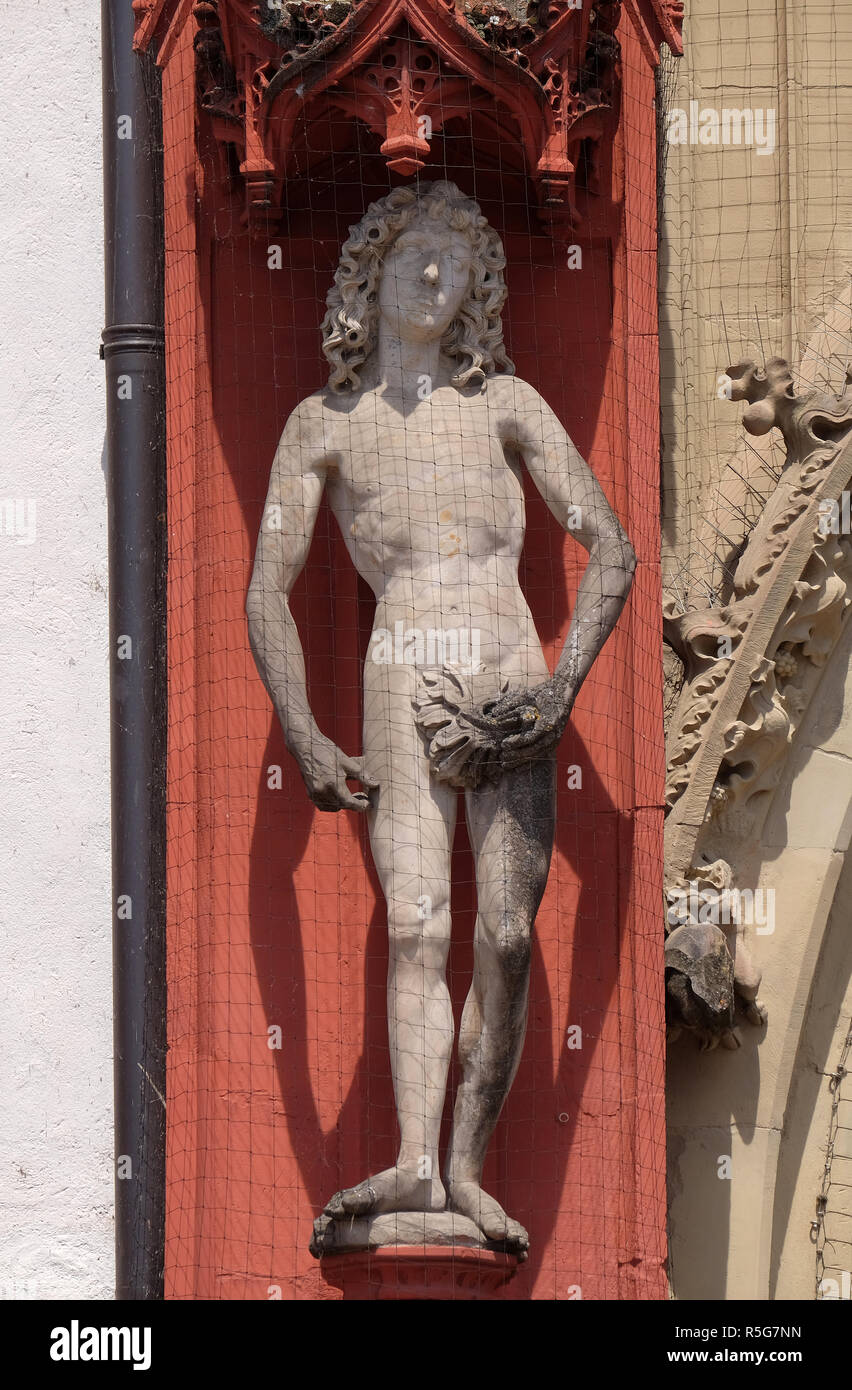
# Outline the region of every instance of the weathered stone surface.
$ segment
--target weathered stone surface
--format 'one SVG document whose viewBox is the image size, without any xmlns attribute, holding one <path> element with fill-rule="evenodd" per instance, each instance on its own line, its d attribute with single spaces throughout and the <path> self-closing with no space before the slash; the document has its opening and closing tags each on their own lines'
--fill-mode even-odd
<svg viewBox="0 0 852 1390">
<path fill-rule="evenodd" d="M 397 1212 L 368 1217 L 337 1220 L 321 1217 L 316 1220 L 311 1249 L 316 1256 L 378 1249 L 384 1247 L 402 1246 L 407 1247 L 454 1246 L 495 1250 L 499 1247 L 488 1240 L 471 1219 L 454 1213 Z"/>
<path fill-rule="evenodd" d="M 761 372 L 749 360 L 726 369 L 731 398 L 748 402 L 742 423 L 749 433 L 762 435 L 778 427 L 787 449 L 787 466 L 738 560 L 729 601 L 722 606 L 666 615 L 669 638 L 684 661 L 685 679 L 669 733 L 668 818 L 666 832 L 667 898 L 693 904 L 666 925 L 681 924 L 669 939 L 667 1001 L 672 1028 L 693 1031 L 705 1045 L 737 1045 L 719 930 L 708 931 L 707 923 L 725 928 L 741 1015 L 758 1027 L 766 1021 L 766 1010 L 757 997 L 762 975 L 752 961 L 745 929 L 771 935 L 774 922 L 756 919 L 754 885 L 742 877 L 743 860 L 762 834 L 771 800 L 782 778 L 803 719 L 852 610 L 852 542 L 843 529 L 840 508 L 852 475 L 852 402 L 847 389 L 839 393 L 811 390 L 796 396 L 791 371 L 782 359 L 772 359 Z M 789 822 L 772 830 L 779 847 L 812 842 L 816 816 L 807 810 L 805 827 Z M 703 958 L 677 952 L 672 939 L 678 933 L 693 953 L 701 939 Z M 849 834 L 843 825 L 839 831 L 843 849 Z M 811 765 L 811 776 L 819 784 L 821 770 Z"/>
</svg>

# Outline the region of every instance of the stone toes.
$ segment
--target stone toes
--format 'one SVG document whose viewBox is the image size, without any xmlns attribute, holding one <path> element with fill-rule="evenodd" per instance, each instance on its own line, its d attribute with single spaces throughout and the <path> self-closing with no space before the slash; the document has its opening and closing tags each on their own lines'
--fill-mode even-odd
<svg viewBox="0 0 852 1390">
<path fill-rule="evenodd" d="M 373 1208 L 377 1200 L 375 1191 L 370 1185 L 362 1185 L 357 1187 L 341 1190 L 331 1198 L 324 1209 L 324 1214 L 334 1219 L 367 1215 Z"/>
<path fill-rule="evenodd" d="M 375 1190 L 370 1186 L 365 1185 L 350 1190 L 346 1195 L 345 1206 L 348 1213 L 355 1215 L 364 1215 L 370 1212 L 376 1204 L 377 1198 Z"/>
<path fill-rule="evenodd" d="M 484 1220 L 476 1224 L 479 1224 L 487 1239 L 502 1245 L 507 1245 L 511 1239 L 510 1233 L 507 1225 L 494 1220 L 490 1221 Z"/>
<path fill-rule="evenodd" d="M 332 1218 L 323 1214 L 316 1219 L 313 1224 L 313 1232 L 309 1247 L 310 1253 L 316 1258 L 320 1258 L 324 1251 L 325 1235 L 328 1229 L 332 1224 Z"/>
<path fill-rule="evenodd" d="M 528 1232 L 518 1223 L 511 1221 L 508 1224 L 506 1240 L 508 1244 L 515 1248 L 519 1252 L 528 1248 L 529 1244 Z"/>
<path fill-rule="evenodd" d="M 346 1215 L 346 1208 L 344 1204 L 344 1191 L 339 1191 L 332 1196 L 327 1203 L 324 1209 L 323 1216 L 331 1219 L 335 1219 Z M 319 1217 L 316 1222 L 322 1221 L 323 1217 Z"/>
</svg>

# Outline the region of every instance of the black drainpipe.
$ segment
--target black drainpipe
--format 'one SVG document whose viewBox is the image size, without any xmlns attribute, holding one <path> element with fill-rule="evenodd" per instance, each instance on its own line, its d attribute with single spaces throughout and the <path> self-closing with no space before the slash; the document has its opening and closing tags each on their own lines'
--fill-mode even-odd
<svg viewBox="0 0 852 1390">
<path fill-rule="evenodd" d="M 133 52 L 134 13 L 130 0 L 102 0 L 106 319 L 101 351 L 106 367 L 110 615 L 112 849 L 114 1012 L 116 1298 L 147 1301 L 163 1297 L 165 1162 L 165 756 L 166 735 L 165 520 L 165 398 L 161 101 L 159 75 L 153 56 Z"/>
</svg>

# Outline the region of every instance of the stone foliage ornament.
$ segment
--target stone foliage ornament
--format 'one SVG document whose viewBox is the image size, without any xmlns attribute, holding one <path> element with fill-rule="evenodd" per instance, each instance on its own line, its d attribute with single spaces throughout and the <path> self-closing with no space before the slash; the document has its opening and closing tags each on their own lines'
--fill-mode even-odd
<svg viewBox="0 0 852 1390">
<path fill-rule="evenodd" d="M 762 372 L 750 360 L 727 368 L 731 399 L 745 401 L 744 428 L 756 436 L 780 429 L 788 455 L 782 475 L 739 560 L 729 601 L 719 607 L 679 614 L 670 604 L 665 611 L 665 634 L 684 664 L 685 680 L 669 733 L 666 841 L 667 928 L 667 995 L 673 1034 L 691 1030 L 705 1046 L 740 1044 L 731 1008 L 738 999 L 742 1015 L 757 1026 L 766 1020 L 757 996 L 761 976 L 750 960 L 738 906 L 755 885 L 737 882 L 737 870 L 756 843 L 798 729 L 825 664 L 840 637 L 852 604 L 852 538 L 833 522 L 852 477 L 852 375 L 839 395 L 815 390 L 797 396 L 787 362 L 773 358 Z M 686 916 L 671 916 L 672 901 L 689 905 Z M 724 918 L 727 927 L 711 931 Z"/>
<path fill-rule="evenodd" d="M 372 855 L 387 905 L 389 937 L 388 1026 L 400 1141 L 395 1165 L 331 1196 L 315 1224 L 312 1251 L 317 1255 L 372 1248 L 414 1230 L 417 1243 L 474 1245 L 525 1259 L 528 1234 L 480 1185 L 486 1151 L 519 1062 L 526 1027 L 531 931 L 548 876 L 555 821 L 555 753 L 579 689 L 619 616 L 632 582 L 634 553 L 595 478 L 536 389 L 516 377 L 503 345 L 499 315 L 506 297 L 503 245 L 472 199 L 447 182 L 397 189 L 370 207 L 343 247 L 322 330 L 330 384 L 301 403 L 286 424 L 273 465 L 267 504 L 282 526 L 261 528 L 247 606 L 251 647 L 312 802 L 322 811 L 352 810 L 367 816 Z M 309 551 L 315 519 L 325 492 L 355 566 L 376 595 L 375 631 L 442 634 L 441 656 L 416 641 L 392 661 L 365 660 L 363 753 L 350 757 L 319 730 L 308 703 L 301 643 L 287 601 Z M 523 462 L 551 512 L 589 553 L 563 651 L 551 675 L 517 578 L 524 537 Z M 459 1033 L 460 1082 L 443 1169 L 438 1148 L 454 1029 L 447 981 L 453 829 L 463 806 L 476 867 L 477 899 L 474 976 Z M 463 630 L 477 639 L 464 647 L 449 640 Z"/>
</svg>

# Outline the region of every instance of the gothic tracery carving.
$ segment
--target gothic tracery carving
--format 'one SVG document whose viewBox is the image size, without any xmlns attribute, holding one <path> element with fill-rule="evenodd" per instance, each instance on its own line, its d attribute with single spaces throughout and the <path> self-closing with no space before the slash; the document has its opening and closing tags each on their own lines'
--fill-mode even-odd
<svg viewBox="0 0 852 1390">
<path fill-rule="evenodd" d="M 615 33 L 621 10 L 620 0 L 593 5 L 590 0 L 556 0 L 505 5 L 455 0 L 333 0 L 327 4 L 265 0 L 198 0 L 194 7 L 200 105 L 213 117 L 216 137 L 237 147 L 246 188 L 247 222 L 264 227 L 277 215 L 283 185 L 291 171 L 293 134 L 300 119 L 318 125 L 334 110 L 364 121 L 381 139 L 381 152 L 393 171 L 408 177 L 429 164 L 432 138 L 452 119 L 488 107 L 503 139 L 520 149 L 538 195 L 541 219 L 554 234 L 570 235 L 577 226 L 576 181 L 581 159 L 588 165 L 586 184 L 595 188 L 594 150 L 605 134 L 605 119 L 618 103 L 620 49 Z"/>
<path fill-rule="evenodd" d="M 852 608 L 852 537 L 826 518 L 852 480 L 852 378 L 839 395 L 813 391 L 797 397 L 787 362 L 774 358 L 762 372 L 751 361 L 727 368 L 731 399 L 747 401 L 742 423 L 750 434 L 764 434 L 775 426 L 783 433 L 788 464 L 738 563 L 731 600 L 721 607 L 679 614 L 669 606 L 665 614 L 666 636 L 685 664 L 685 681 L 669 735 L 667 797 L 667 891 L 677 896 L 707 877 L 707 865 L 723 863 L 730 872 L 724 888 L 732 893 L 737 866 L 758 837 L 802 718 Z M 696 1032 L 705 1045 L 737 1045 L 724 976 L 718 962 L 719 938 L 698 932 L 714 919 L 709 905 L 703 922 L 692 913 L 677 925 L 680 938 L 686 925 L 695 929 L 684 947 L 674 931 L 668 937 L 669 996 L 675 1028 Z M 739 933 L 737 950 L 732 953 L 730 984 L 745 1004 L 750 1022 L 764 1021 L 756 996 L 759 981 Z M 733 968 L 737 953 L 745 964 L 739 973 Z M 701 982 L 709 969 L 713 990 Z"/>
</svg>

